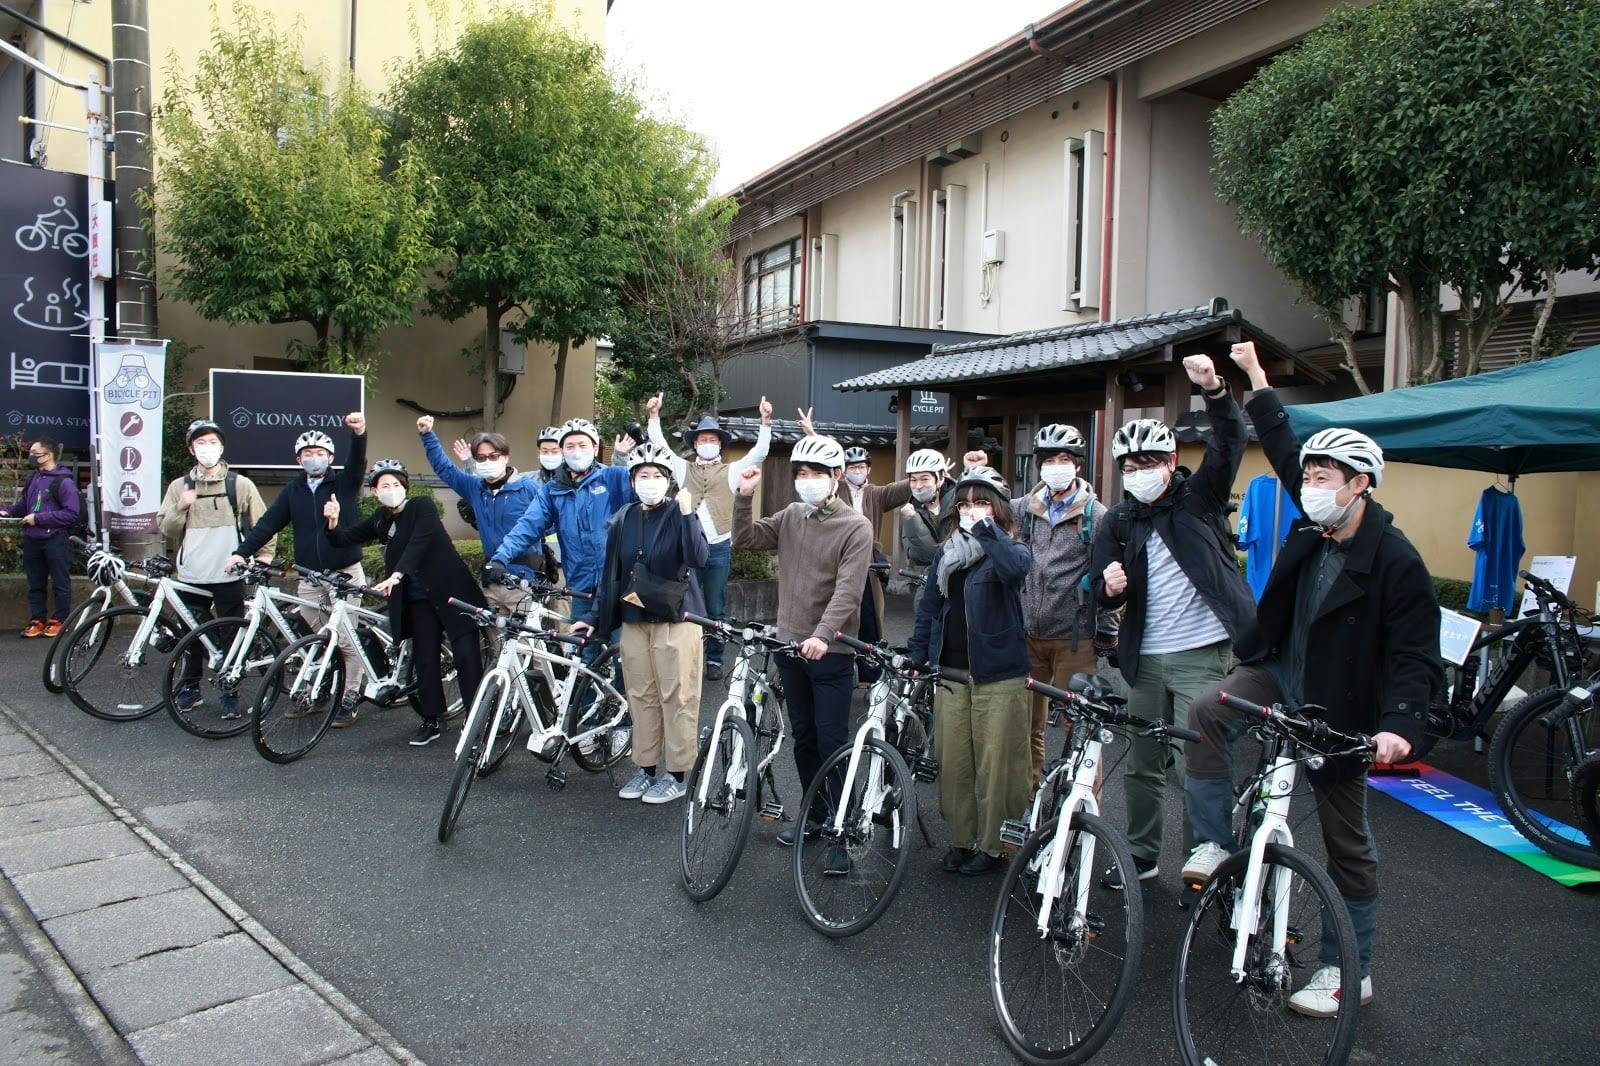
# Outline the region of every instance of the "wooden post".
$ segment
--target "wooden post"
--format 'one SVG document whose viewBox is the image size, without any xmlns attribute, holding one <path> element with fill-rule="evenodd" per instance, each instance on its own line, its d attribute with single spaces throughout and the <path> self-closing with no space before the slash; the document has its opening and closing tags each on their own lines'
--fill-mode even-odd
<svg viewBox="0 0 1600 1066">
<path fill-rule="evenodd" d="M 1116 380 L 1118 372 L 1114 364 L 1105 371 L 1105 398 L 1102 412 L 1101 471 L 1099 497 L 1110 506 L 1121 500 L 1120 472 L 1112 455 L 1111 440 L 1123 421 L 1124 404 L 1121 386 Z"/>
<path fill-rule="evenodd" d="M 912 390 L 903 387 L 896 392 L 896 429 L 895 458 L 896 468 L 890 480 L 897 480 L 905 475 L 906 465 L 912 450 L 911 432 L 912 428 Z M 907 561 L 904 555 L 900 534 L 903 518 L 896 509 L 892 526 L 891 557 L 896 569 L 903 568 Z"/>
<path fill-rule="evenodd" d="M 954 459 L 957 471 L 961 468 L 961 458 L 967 449 L 967 432 L 962 413 L 962 398 L 959 393 L 950 392 L 948 419 L 949 454 Z"/>
</svg>

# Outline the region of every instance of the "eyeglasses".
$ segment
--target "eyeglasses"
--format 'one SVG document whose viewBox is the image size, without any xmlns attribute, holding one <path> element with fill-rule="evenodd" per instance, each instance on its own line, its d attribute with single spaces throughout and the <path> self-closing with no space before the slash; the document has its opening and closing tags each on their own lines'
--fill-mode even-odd
<svg viewBox="0 0 1600 1066">
<path fill-rule="evenodd" d="M 487 462 L 506 457 L 506 453 L 496 451 L 492 451 L 488 453 L 481 453 L 474 456 L 475 460 L 481 462 Z"/>
<path fill-rule="evenodd" d="M 977 503 L 970 501 L 962 501 L 957 504 L 957 510 L 963 512 L 971 510 L 980 510 L 992 512 L 993 508 L 991 505 L 983 503 Z"/>
</svg>

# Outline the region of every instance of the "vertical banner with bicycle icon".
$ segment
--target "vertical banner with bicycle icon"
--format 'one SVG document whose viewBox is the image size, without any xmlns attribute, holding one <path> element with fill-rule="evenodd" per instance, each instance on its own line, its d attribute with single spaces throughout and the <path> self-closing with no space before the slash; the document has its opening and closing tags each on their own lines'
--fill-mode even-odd
<svg viewBox="0 0 1600 1066">
<path fill-rule="evenodd" d="M 0 259 L 0 437 L 50 437 L 79 452 L 88 447 L 90 390 L 88 324 L 87 262 L 91 253 L 86 190 L 82 176 L 0 162 Z"/>
<path fill-rule="evenodd" d="M 162 415 L 167 341 L 109 341 L 98 345 L 94 355 L 100 387 L 98 409 L 100 469 L 98 473 L 106 529 L 115 533 L 149 533 L 157 531 L 157 512 L 162 495 L 161 474 Z"/>
</svg>

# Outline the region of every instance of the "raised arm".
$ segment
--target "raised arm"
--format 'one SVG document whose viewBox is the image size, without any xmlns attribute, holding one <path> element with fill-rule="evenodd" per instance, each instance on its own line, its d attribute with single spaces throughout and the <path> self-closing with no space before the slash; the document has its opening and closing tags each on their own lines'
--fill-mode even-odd
<svg viewBox="0 0 1600 1066">
<path fill-rule="evenodd" d="M 475 493 L 479 486 L 481 479 L 462 471 L 450 459 L 433 430 L 433 416 L 422 416 L 417 421 L 418 432 L 428 461 L 435 474 L 459 496 L 470 498 L 468 493 Z"/>
<path fill-rule="evenodd" d="M 733 538 L 735 548 L 763 550 L 777 550 L 779 524 L 776 516 L 768 516 L 758 521 L 753 520 L 752 496 L 762 476 L 759 467 L 744 471 L 735 497 Z"/>
<path fill-rule="evenodd" d="M 771 403 L 763 396 L 760 402 L 761 425 L 756 443 L 743 457 L 729 466 L 728 481 L 730 488 L 737 492 L 740 477 L 744 470 L 758 467 L 767 457 L 770 451 L 771 439 L 771 421 L 773 410 Z"/>
<path fill-rule="evenodd" d="M 344 465 L 335 477 L 335 483 L 344 490 L 359 493 L 365 477 L 367 449 L 366 424 L 364 414 L 360 412 L 352 412 L 346 416 L 345 422 L 351 431 L 351 439 Z"/>
</svg>

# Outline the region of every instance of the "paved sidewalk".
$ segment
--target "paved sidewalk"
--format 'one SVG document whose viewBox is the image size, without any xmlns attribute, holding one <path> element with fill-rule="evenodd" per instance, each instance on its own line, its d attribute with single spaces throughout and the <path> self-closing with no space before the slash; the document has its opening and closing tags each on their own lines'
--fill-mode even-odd
<svg viewBox="0 0 1600 1066">
<path fill-rule="evenodd" d="M 0 911 L 0 1061 L 15 1063 L 141 1062 L 155 1066 L 216 1066 L 233 1063 L 368 1066 L 421 1061 L 293 954 L 49 744 L 0 704 Z"/>
</svg>

